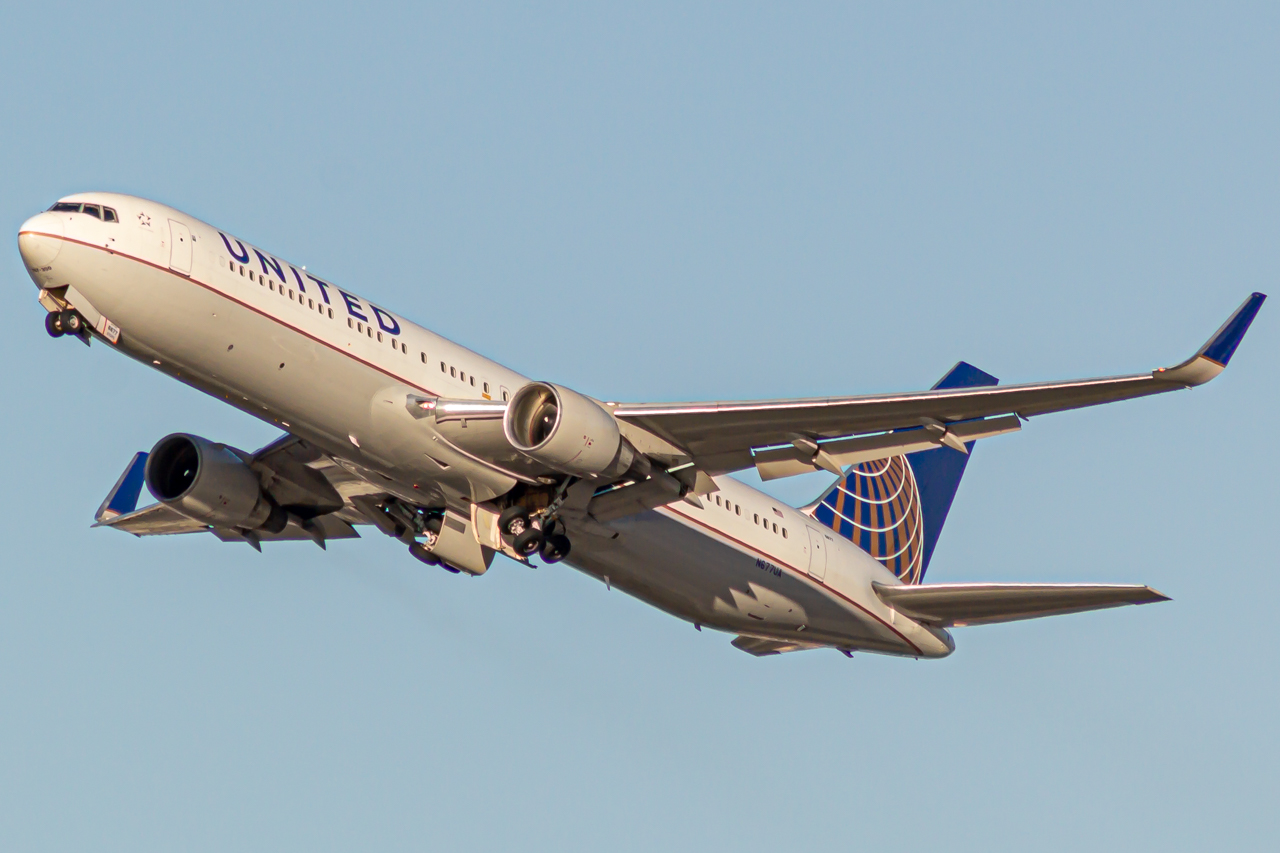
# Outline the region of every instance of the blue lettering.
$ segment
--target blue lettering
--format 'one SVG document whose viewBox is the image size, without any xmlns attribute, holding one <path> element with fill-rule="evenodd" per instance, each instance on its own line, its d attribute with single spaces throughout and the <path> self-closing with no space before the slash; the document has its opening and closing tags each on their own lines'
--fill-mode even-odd
<svg viewBox="0 0 1280 853">
<path fill-rule="evenodd" d="M 249 263 L 249 255 L 242 242 L 238 240 L 234 240 L 240 249 L 239 253 L 232 249 L 230 241 L 227 236 L 221 232 L 219 232 L 229 253 L 234 258 L 242 264 Z"/>
<path fill-rule="evenodd" d="M 370 306 L 375 315 L 382 330 L 393 335 L 400 335 L 401 329 L 397 320 L 387 312 L 371 304 Z"/>
<path fill-rule="evenodd" d="M 368 321 L 367 317 L 360 312 L 362 305 L 357 298 L 338 289 L 339 294 L 343 297 L 349 314 L 353 317 L 367 323 Z"/>
<path fill-rule="evenodd" d="M 327 291 L 328 287 L 333 287 L 308 273 L 307 277 L 317 284 L 320 289 L 322 298 L 325 304 L 330 304 L 330 300 Z"/>
<path fill-rule="evenodd" d="M 297 282 L 299 292 L 305 293 L 305 287 L 297 269 L 291 266 L 290 268 Z"/>
<path fill-rule="evenodd" d="M 255 249 L 254 251 L 260 261 L 263 275 L 268 275 L 268 262 L 274 268 L 275 272 L 282 282 L 286 281 L 282 266 L 276 259 L 270 259 L 259 250 Z"/>
</svg>

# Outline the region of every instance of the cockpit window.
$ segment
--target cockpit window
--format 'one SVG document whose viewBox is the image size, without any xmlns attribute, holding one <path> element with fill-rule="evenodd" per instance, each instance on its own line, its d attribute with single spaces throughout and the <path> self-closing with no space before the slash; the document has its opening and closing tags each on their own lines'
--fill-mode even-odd
<svg viewBox="0 0 1280 853">
<path fill-rule="evenodd" d="M 118 216 L 114 209 L 94 204 L 85 203 L 57 202 L 49 210 L 53 212 L 82 212 L 108 222 L 118 222 Z"/>
</svg>

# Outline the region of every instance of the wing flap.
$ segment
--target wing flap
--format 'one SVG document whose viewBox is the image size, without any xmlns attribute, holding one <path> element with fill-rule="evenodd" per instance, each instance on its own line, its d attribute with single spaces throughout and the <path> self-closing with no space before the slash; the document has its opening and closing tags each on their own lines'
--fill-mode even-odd
<svg viewBox="0 0 1280 853">
<path fill-rule="evenodd" d="M 968 583 L 889 586 L 872 584 L 878 596 L 893 610 L 918 621 L 941 627 L 959 627 L 997 623 L 1169 600 L 1166 596 L 1145 585 L 1100 584 Z"/>
</svg>

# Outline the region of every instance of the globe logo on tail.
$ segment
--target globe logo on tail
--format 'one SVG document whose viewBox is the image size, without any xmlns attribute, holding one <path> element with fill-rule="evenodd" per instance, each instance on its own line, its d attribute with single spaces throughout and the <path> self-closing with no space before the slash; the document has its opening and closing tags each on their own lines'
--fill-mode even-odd
<svg viewBox="0 0 1280 853">
<path fill-rule="evenodd" d="M 923 576 L 924 530 L 919 489 L 913 469 L 905 456 L 896 456 L 889 459 L 863 463 L 853 466 L 842 480 L 838 481 L 813 510 L 813 518 L 850 540 L 884 565 L 905 584 L 919 583 Z"/>
</svg>

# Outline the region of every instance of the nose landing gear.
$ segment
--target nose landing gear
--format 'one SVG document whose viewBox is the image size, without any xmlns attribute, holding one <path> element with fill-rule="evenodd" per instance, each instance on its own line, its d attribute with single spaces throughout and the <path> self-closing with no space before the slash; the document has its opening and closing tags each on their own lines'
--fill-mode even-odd
<svg viewBox="0 0 1280 853">
<path fill-rule="evenodd" d="M 47 313 L 45 320 L 45 327 L 48 334 L 55 338 L 67 335 L 82 337 L 87 333 L 87 326 L 83 317 L 73 309 Z"/>
</svg>

